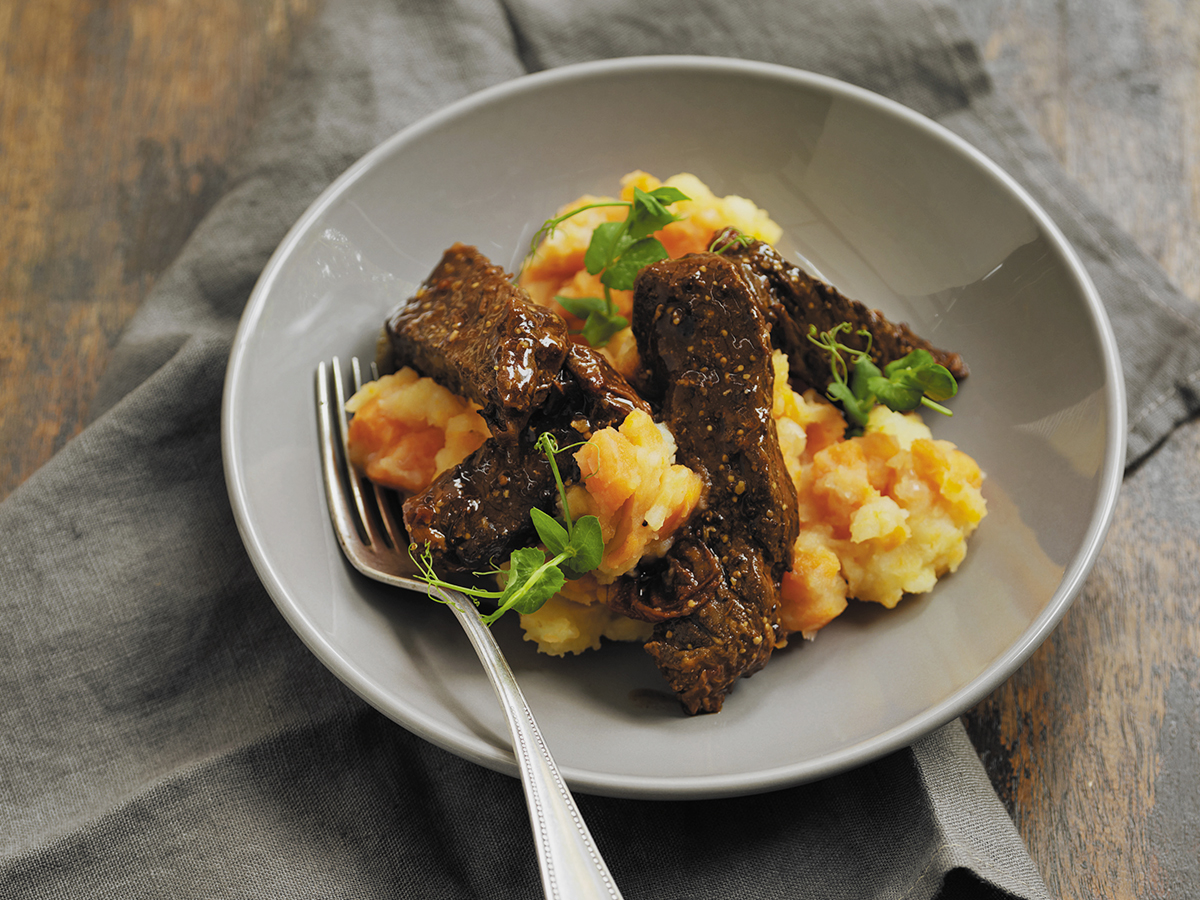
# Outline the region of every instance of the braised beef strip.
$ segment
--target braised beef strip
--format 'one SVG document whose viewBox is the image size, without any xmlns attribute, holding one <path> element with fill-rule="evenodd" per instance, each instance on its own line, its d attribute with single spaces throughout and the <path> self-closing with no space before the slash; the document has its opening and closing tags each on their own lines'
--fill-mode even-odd
<svg viewBox="0 0 1200 900">
<path fill-rule="evenodd" d="M 404 519 L 411 543 L 431 545 L 438 568 L 472 570 L 490 567 L 535 538 L 528 511 L 533 505 L 555 514 L 556 491 L 551 468 L 535 444 L 541 432 L 551 431 L 563 447 L 589 438 L 594 430 L 620 423 L 631 410 L 650 408 L 596 350 L 570 341 L 562 317 L 529 301 L 528 295 L 474 247 L 455 243 L 412 298 L 390 315 L 385 328 L 393 365 L 408 365 L 458 394 L 480 403 L 493 436 L 463 463 L 439 476 L 428 489 L 404 502 Z M 568 478 L 575 464 L 568 453 L 557 460 Z"/>
<path fill-rule="evenodd" d="M 851 334 L 838 336 L 841 342 L 858 350 L 865 349 L 866 341 L 855 332 L 864 328 L 872 334 L 871 357 L 880 368 L 918 348 L 927 350 L 958 379 L 968 376 L 967 366 L 959 354 L 939 349 L 912 332 L 907 324 L 893 324 L 880 313 L 844 296 L 833 287 L 811 276 L 800 267 L 786 260 L 769 244 L 754 240 L 746 244 L 733 243 L 721 254 L 741 264 L 751 278 L 759 282 L 768 298 L 767 316 L 771 322 L 773 344 L 788 354 L 790 366 L 790 380 L 794 389 L 800 392 L 811 387 L 823 393 L 831 382 L 829 355 L 806 339 L 809 325 L 815 325 L 818 332 L 826 331 L 843 322 L 852 324 Z M 718 246 L 729 243 L 732 232 L 727 230 L 718 235 L 715 242 Z"/>
<path fill-rule="evenodd" d="M 535 506 L 552 515 L 557 515 L 557 491 L 550 465 L 535 444 L 541 432 L 551 431 L 562 448 L 589 439 L 595 430 L 620 424 L 634 408 L 649 412 L 649 407 L 599 353 L 585 345 L 571 344 L 564 365 L 554 379 L 543 403 L 532 413 L 514 441 L 498 436 L 487 441 L 469 458 L 441 475 L 423 492 L 404 502 L 404 523 L 412 543 L 431 545 L 439 569 L 482 570 L 506 559 L 513 550 L 537 541 L 528 510 Z M 571 454 L 565 452 L 556 459 L 566 481 L 578 479 L 578 469 Z"/>
<path fill-rule="evenodd" d="M 473 247 L 459 243 L 451 246 L 418 291 L 388 318 L 385 328 L 396 365 L 408 365 L 454 392 L 483 406 L 481 414 L 494 434 L 516 438 L 533 410 L 544 404 L 567 355 L 570 342 L 565 323 L 558 315 L 529 301 L 524 291 L 512 283 L 509 275 Z"/>
<path fill-rule="evenodd" d="M 777 584 L 790 565 L 791 550 L 798 531 L 795 491 L 785 467 L 771 415 L 773 380 L 770 332 L 760 285 L 746 276 L 742 266 L 715 254 L 696 254 L 651 265 L 640 272 L 634 289 L 633 328 L 643 363 L 649 369 L 649 387 L 678 446 L 676 460 L 701 474 L 706 486 L 700 507 L 675 538 L 662 579 L 653 589 L 693 610 L 688 614 L 658 622 L 647 648 L 688 712 L 717 712 L 735 681 L 762 668 L 773 650 L 778 619 Z"/>
</svg>

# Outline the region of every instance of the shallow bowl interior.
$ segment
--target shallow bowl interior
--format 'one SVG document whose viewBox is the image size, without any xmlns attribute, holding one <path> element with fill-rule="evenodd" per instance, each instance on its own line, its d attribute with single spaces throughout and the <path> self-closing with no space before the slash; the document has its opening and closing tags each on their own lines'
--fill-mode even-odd
<svg viewBox="0 0 1200 900">
<path fill-rule="evenodd" d="M 1054 225 L 1005 174 L 948 132 L 896 104 L 824 77 L 762 64 L 678 57 L 600 62 L 530 76 L 471 97 L 394 137 L 353 166 L 300 219 L 268 265 L 248 304 L 230 361 L 223 418 L 227 478 L 238 525 L 262 580 L 290 624 L 333 672 L 382 712 L 423 737 L 488 767 L 515 772 L 505 727 L 490 687 L 451 615 L 437 604 L 365 581 L 344 564 L 327 520 L 317 459 L 313 370 L 332 355 L 370 357 L 383 316 L 421 281 L 453 241 L 472 243 L 503 266 L 515 267 L 536 228 L 559 206 L 584 192 L 615 193 L 620 175 L 639 167 L 661 177 L 691 171 L 720 194 L 742 194 L 766 208 L 783 228 L 782 252 L 810 264 L 836 287 L 967 358 L 972 373 L 953 402 L 954 416 L 930 424 L 982 463 L 989 511 L 961 568 L 926 595 L 906 599 L 893 612 L 858 603 L 812 642 L 796 641 L 757 675 L 738 684 L 719 715 L 686 718 L 639 647 L 615 646 L 568 660 L 539 657 L 508 620 L 496 632 L 567 779 L 582 792 L 662 798 L 747 793 L 823 777 L 902 746 L 971 706 L 1009 676 L 1057 624 L 1095 557 L 1115 503 L 1123 453 L 1123 393 L 1111 335 L 1094 290 Z"/>
</svg>

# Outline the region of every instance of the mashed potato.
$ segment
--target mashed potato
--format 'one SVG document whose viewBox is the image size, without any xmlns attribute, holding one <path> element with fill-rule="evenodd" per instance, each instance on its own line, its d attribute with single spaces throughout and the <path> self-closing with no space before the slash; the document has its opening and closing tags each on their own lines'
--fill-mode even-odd
<svg viewBox="0 0 1200 900">
<path fill-rule="evenodd" d="M 601 564 L 586 577 L 566 584 L 558 596 L 535 613 L 520 616 L 526 639 L 536 641 L 540 652 L 556 655 L 599 648 L 601 639 L 647 641 L 653 626 L 612 612 L 601 602 L 614 579 L 633 570 L 642 558 L 664 555 L 678 527 L 687 521 L 699 501 L 703 485 L 698 473 L 675 463 L 675 440 L 665 425 L 655 424 L 649 415 L 635 409 L 619 427 L 599 430 L 574 455 L 581 472 L 581 483 L 568 488 L 567 501 L 573 517 L 595 515 L 599 519 L 605 549 Z"/>
<path fill-rule="evenodd" d="M 783 578 L 781 622 L 784 630 L 809 638 L 846 608 L 848 597 L 894 607 L 904 594 L 930 591 L 940 576 L 956 570 L 966 554 L 966 540 L 987 512 L 980 488 L 983 476 L 975 462 L 949 442 L 935 439 L 916 413 L 899 414 L 879 405 L 872 410 L 863 436 L 842 439 L 845 422 L 839 410 L 813 390 L 799 396 L 789 388 L 787 357 L 776 351 L 774 359 L 776 377 L 773 410 L 785 460 L 797 490 L 801 529 L 794 547 L 792 568 Z"/>
<path fill-rule="evenodd" d="M 525 639 L 536 643 L 538 651 L 546 655 L 563 656 L 601 648 L 601 639 L 644 643 L 650 639 L 654 628 L 651 624 L 626 617 L 614 612 L 601 601 L 606 587 L 586 577 L 576 582 L 568 582 L 563 592 L 551 597 L 537 612 L 521 615 L 520 619 Z"/>
<path fill-rule="evenodd" d="M 346 410 L 354 414 L 349 426 L 348 443 L 351 461 L 373 481 L 410 493 L 424 490 L 437 475 L 464 460 L 490 437 L 490 433 L 476 405 L 452 393 L 429 378 L 419 376 L 412 368 L 404 367 L 400 371 L 364 385 L 346 404 Z"/>
<path fill-rule="evenodd" d="M 700 498 L 703 485 L 700 475 L 675 462 L 676 442 L 665 425 L 655 424 L 649 415 L 635 409 L 617 429 L 607 427 L 598 432 L 574 454 L 582 475 L 582 483 L 569 489 L 567 499 L 573 516 L 595 515 L 600 519 L 605 548 L 603 560 L 595 572 L 601 583 L 609 583 L 633 569 L 644 556 L 663 556 L 676 529 L 690 517 Z"/>
<path fill-rule="evenodd" d="M 681 218 L 655 233 L 671 257 L 707 250 L 715 232 L 730 226 L 751 237 L 774 245 L 782 231 L 766 212 L 747 199 L 734 195 L 720 197 L 695 176 L 684 172 L 663 181 L 639 169 L 622 177 L 620 197 L 585 195 L 559 209 L 557 216 L 590 204 L 618 199 L 632 201 L 635 187 L 648 192 L 664 185 L 677 188 L 691 199 L 677 202 L 669 208 Z M 520 283 L 537 303 L 556 309 L 576 330 L 584 324 L 556 303 L 555 296 L 579 298 L 604 296 L 604 289 L 598 276 L 587 273 L 583 260 L 595 228 L 604 222 L 624 220 L 628 208 L 615 206 L 583 210 L 560 224 L 539 246 L 520 274 Z M 601 350 L 618 371 L 629 378 L 640 366 L 631 330 L 624 329 Z M 612 291 L 612 298 L 619 313 L 629 320 L 632 306 L 632 291 Z"/>
</svg>

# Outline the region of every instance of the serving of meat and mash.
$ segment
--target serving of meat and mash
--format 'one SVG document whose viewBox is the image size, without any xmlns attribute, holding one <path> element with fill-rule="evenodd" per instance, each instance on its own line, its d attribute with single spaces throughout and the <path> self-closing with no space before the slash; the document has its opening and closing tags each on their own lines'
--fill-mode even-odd
<svg viewBox="0 0 1200 900">
<path fill-rule="evenodd" d="M 741 197 L 718 197 L 690 174 L 661 181 L 636 171 L 622 179 L 620 201 L 668 187 L 684 198 L 670 203 L 675 219 L 654 233 L 666 257 L 639 268 L 631 291 L 609 289 L 589 257 L 596 235 L 627 215 L 611 198 L 583 197 L 564 207 L 515 280 L 470 245 L 451 246 L 416 293 L 388 316 L 381 341 L 381 378 L 364 386 L 349 402 L 351 459 L 370 479 L 403 492 L 405 529 L 442 578 L 494 568 L 518 548 L 540 545 L 533 509 L 565 521 L 595 516 L 604 546 L 597 565 L 567 581 L 540 608 L 520 614 L 525 636 L 550 655 L 600 648 L 602 638 L 642 642 L 688 713 L 717 712 L 738 679 L 755 673 L 795 635 L 811 638 L 856 599 L 894 607 L 905 594 L 926 592 L 965 558 L 966 540 L 985 514 L 980 467 L 950 442 L 934 439 L 918 414 L 876 405 L 849 429 L 846 412 L 826 397 L 839 369 L 813 334 L 830 335 L 880 369 L 920 349 L 960 380 L 967 375 L 965 363 L 815 279 L 774 251 L 781 232 L 765 211 Z M 579 301 L 602 296 L 612 327 L 592 343 Z M 543 434 L 564 451 L 551 458 L 544 451 Z"/>
</svg>

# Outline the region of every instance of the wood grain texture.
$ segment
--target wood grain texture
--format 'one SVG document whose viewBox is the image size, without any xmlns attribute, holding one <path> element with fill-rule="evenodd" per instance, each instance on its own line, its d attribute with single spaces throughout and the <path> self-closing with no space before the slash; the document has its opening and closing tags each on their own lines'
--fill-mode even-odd
<svg viewBox="0 0 1200 900">
<path fill-rule="evenodd" d="M 1180 430 L 1154 460 L 1126 479 L 1118 512 L 1095 570 L 1057 631 L 1009 681 L 966 717 L 969 732 L 1055 897 L 1071 898 L 1200 897 L 1200 518 L 1200 431 L 1194 423 Z M 962 0 L 963 15 L 982 48 L 999 92 L 1023 112 L 1074 179 L 1159 262 L 1189 297 L 1200 301 L 1200 41 L 1200 3 L 1195 0 L 1059 0 Z"/>
<path fill-rule="evenodd" d="M 1189 297 L 1200 300 L 1200 136 L 1200 1 L 1186 0 L 958 0 L 1001 94 L 1020 109 L 1057 155 L 1067 173 L 1155 259 Z"/>
<path fill-rule="evenodd" d="M 281 76 L 294 41 L 314 12 L 317 0 L 216 0 L 196 4 L 173 0 L 8 0 L 0 5 L 0 293 L 0 497 L 5 496 L 83 427 L 95 386 L 120 331 L 162 271 L 224 188 L 226 168 Z"/>
</svg>

